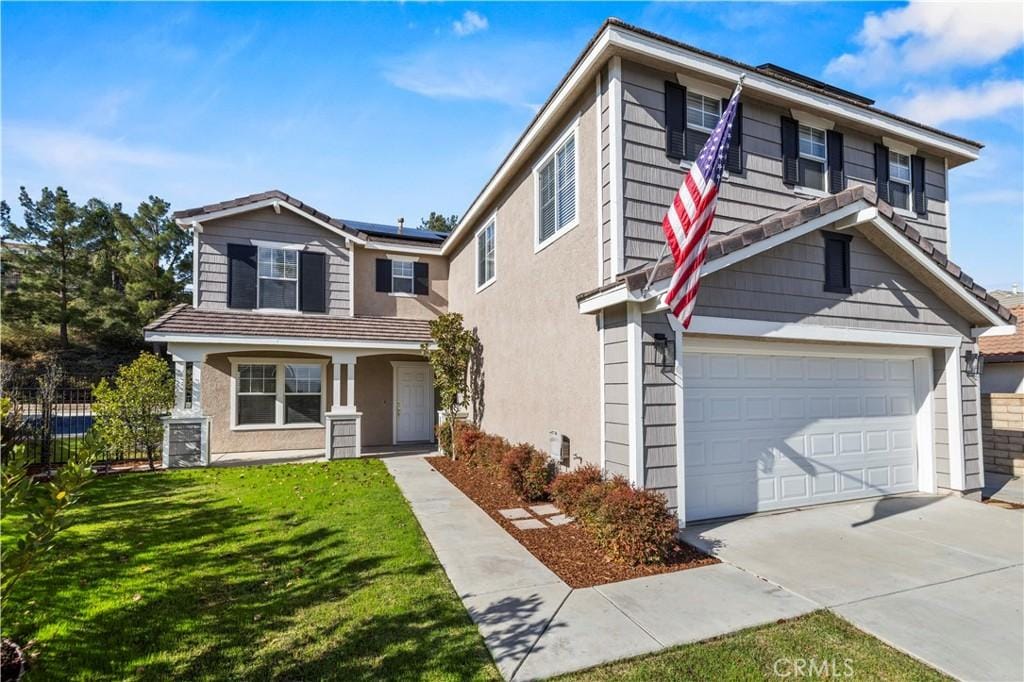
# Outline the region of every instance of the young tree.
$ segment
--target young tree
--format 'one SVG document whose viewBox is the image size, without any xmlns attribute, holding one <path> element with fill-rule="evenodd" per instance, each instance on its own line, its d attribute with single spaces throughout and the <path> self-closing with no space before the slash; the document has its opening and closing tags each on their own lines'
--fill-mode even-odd
<svg viewBox="0 0 1024 682">
<path fill-rule="evenodd" d="M 167 364 L 154 355 L 143 352 L 134 361 L 119 368 L 113 383 L 104 378 L 95 386 L 93 410 L 96 421 L 94 427 L 103 444 L 112 452 L 130 452 L 141 446 L 145 450 L 150 468 L 155 468 L 155 454 L 161 447 L 163 435 L 163 425 L 160 417 L 171 409 L 174 399 L 174 379 Z"/>
<path fill-rule="evenodd" d="M 441 232 L 450 232 L 455 229 L 459 220 L 459 216 L 455 214 L 446 217 L 442 214 L 431 211 L 429 217 L 421 219 L 420 229 Z"/>
<path fill-rule="evenodd" d="M 43 187 L 38 201 L 34 201 L 23 186 L 18 197 L 24 216 L 24 225 L 18 225 L 10 219 L 9 206 L 0 211 L 4 238 L 26 244 L 25 248 L 11 251 L 10 264 L 21 274 L 17 294 L 7 303 L 37 323 L 59 325 L 60 343 L 63 348 L 69 347 L 69 326 L 80 317 L 82 307 L 75 304 L 87 265 L 85 242 L 78 209 L 63 188 L 59 187 L 54 191 Z"/>
<path fill-rule="evenodd" d="M 421 347 L 432 367 L 446 425 L 450 428 L 452 447 L 452 457 L 457 459 L 455 436 L 455 427 L 460 404 L 459 397 L 467 391 L 467 371 L 476 341 L 474 334 L 464 328 L 462 315 L 458 313 L 445 313 L 430 322 L 431 336 L 434 344 L 423 343 Z"/>
</svg>

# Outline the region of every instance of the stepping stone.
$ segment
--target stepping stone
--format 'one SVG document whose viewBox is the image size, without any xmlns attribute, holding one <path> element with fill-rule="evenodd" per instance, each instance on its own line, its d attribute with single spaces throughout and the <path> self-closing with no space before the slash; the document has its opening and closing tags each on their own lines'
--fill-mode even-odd
<svg viewBox="0 0 1024 682">
<path fill-rule="evenodd" d="M 533 513 L 539 516 L 546 516 L 559 513 L 560 510 L 553 504 L 543 504 L 529 507 Z"/>
<path fill-rule="evenodd" d="M 543 529 L 548 527 L 542 521 L 535 519 L 524 519 L 522 520 L 515 520 L 511 522 L 518 528 L 522 530 Z"/>
<path fill-rule="evenodd" d="M 517 519 L 527 519 L 531 518 L 530 512 L 522 508 L 513 508 L 511 509 L 499 510 L 499 512 L 504 518 L 512 520 Z"/>
<path fill-rule="evenodd" d="M 573 518 L 565 514 L 559 514 L 545 518 L 549 523 L 554 526 L 559 526 L 567 524 L 573 521 Z"/>
</svg>

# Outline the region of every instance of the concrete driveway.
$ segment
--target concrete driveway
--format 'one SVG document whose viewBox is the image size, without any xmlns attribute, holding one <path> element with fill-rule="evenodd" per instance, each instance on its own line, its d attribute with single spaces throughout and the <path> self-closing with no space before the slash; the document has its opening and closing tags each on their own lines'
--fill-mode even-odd
<svg viewBox="0 0 1024 682">
<path fill-rule="evenodd" d="M 953 497 L 914 495 L 832 505 L 691 527 L 684 531 L 688 540 L 724 560 L 828 608 L 869 633 L 952 676 L 968 680 L 1024 680 L 1024 512 L 993 507 Z"/>
</svg>

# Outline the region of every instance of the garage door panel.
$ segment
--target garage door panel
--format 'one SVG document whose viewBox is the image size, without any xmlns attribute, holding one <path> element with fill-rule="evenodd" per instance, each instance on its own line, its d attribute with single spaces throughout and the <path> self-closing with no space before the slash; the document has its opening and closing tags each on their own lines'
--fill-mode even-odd
<svg viewBox="0 0 1024 682">
<path fill-rule="evenodd" d="M 916 489 L 915 408 L 912 360 L 824 356 L 806 357 L 760 354 L 688 353 L 683 359 L 687 372 L 685 409 L 687 516 L 692 519 L 742 514 Z"/>
</svg>

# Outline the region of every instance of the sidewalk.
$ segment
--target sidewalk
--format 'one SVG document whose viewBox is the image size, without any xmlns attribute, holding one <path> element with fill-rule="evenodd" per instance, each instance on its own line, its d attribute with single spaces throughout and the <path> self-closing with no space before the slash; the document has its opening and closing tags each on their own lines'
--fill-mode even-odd
<svg viewBox="0 0 1024 682">
<path fill-rule="evenodd" d="M 454 587 L 480 631 L 499 670 L 506 680 L 540 679 L 715 636 L 813 611 L 815 604 L 728 564 L 720 564 L 584 589 L 571 589 L 420 456 L 386 459 L 385 464 L 403 492 Z"/>
</svg>

